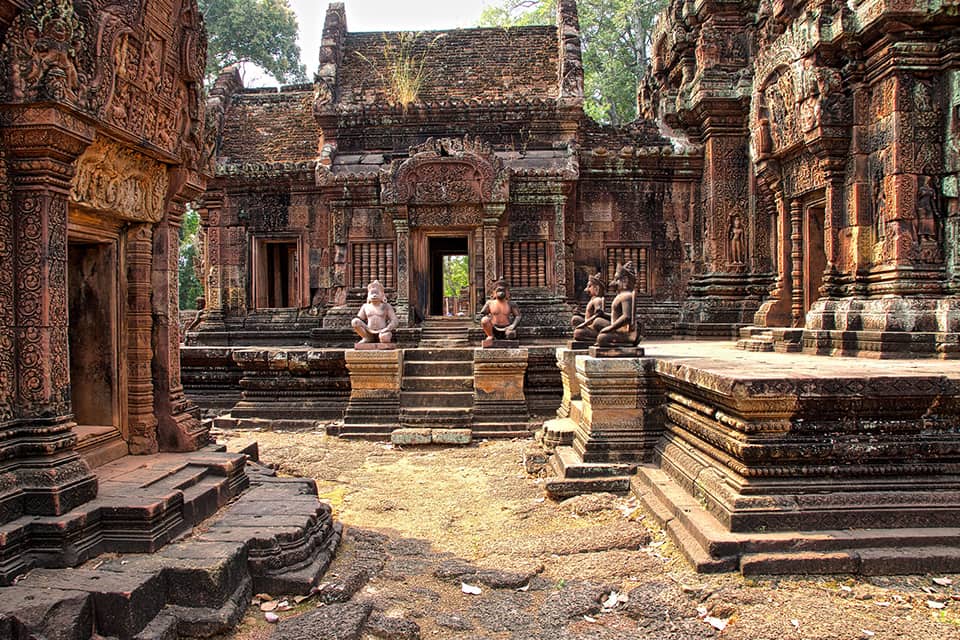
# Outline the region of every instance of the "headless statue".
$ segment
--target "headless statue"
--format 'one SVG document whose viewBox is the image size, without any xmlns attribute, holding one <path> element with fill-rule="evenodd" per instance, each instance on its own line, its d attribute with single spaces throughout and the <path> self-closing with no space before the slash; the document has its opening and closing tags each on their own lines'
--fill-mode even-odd
<svg viewBox="0 0 960 640">
<path fill-rule="evenodd" d="M 521 316 L 519 308 L 510 298 L 509 288 L 503 279 L 496 281 L 493 295 L 485 304 L 481 310 L 481 326 L 486 336 L 483 342 L 483 347 L 491 347 L 496 339 L 505 340 L 516 340 L 516 327 L 520 320 Z"/>
<path fill-rule="evenodd" d="M 573 336 L 575 341 L 591 344 L 595 342 L 600 331 L 610 325 L 610 316 L 605 312 L 604 307 L 605 302 L 604 297 L 606 287 L 599 273 L 589 276 L 588 284 L 584 290 L 590 295 L 590 299 L 586 306 L 583 316 L 574 316 L 571 321 L 573 328 Z"/>
<path fill-rule="evenodd" d="M 598 347 L 634 347 L 639 343 L 640 339 L 639 331 L 635 317 L 635 290 L 637 275 L 633 263 L 629 261 L 622 265 L 618 265 L 615 275 L 614 281 L 618 286 L 618 292 L 611 305 L 611 323 L 599 331 L 596 343 Z"/>
<path fill-rule="evenodd" d="M 393 342 L 393 332 L 398 324 L 398 319 L 393 308 L 385 299 L 384 287 L 377 279 L 367 286 L 368 293 L 367 300 L 361 307 L 351 324 L 354 330 L 361 338 L 360 343 L 380 343 L 385 344 Z"/>
</svg>

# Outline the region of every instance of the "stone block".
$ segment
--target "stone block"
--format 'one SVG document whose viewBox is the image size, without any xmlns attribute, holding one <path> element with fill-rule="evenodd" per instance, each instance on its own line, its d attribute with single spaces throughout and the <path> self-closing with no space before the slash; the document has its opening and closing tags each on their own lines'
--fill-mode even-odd
<svg viewBox="0 0 960 640">
<path fill-rule="evenodd" d="M 409 446 L 428 445 L 433 442 L 432 430 L 428 428 L 403 428 L 393 430 L 390 437 L 391 443 L 400 446 Z"/>
<path fill-rule="evenodd" d="M 472 433 L 470 429 L 431 429 L 431 439 L 433 444 L 448 445 L 467 445 L 471 443 L 472 439 Z"/>
<path fill-rule="evenodd" d="M 345 354 L 347 368 L 349 372 L 351 385 L 350 403 L 367 398 L 381 400 L 388 398 L 399 398 L 403 357 L 403 352 L 399 350 L 377 350 L 369 351 L 347 350 Z"/>
<path fill-rule="evenodd" d="M 486 402 L 525 402 L 523 381 L 527 365 L 528 355 L 526 349 L 476 349 L 474 353 L 474 390 L 476 400 Z"/>
</svg>

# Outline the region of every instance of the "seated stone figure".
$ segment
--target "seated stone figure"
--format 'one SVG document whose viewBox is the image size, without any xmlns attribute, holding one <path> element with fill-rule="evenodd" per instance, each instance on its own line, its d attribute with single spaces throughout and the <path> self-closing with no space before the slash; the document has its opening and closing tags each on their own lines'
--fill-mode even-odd
<svg viewBox="0 0 960 640">
<path fill-rule="evenodd" d="M 486 336 L 482 344 L 483 348 L 493 346 L 495 340 L 516 340 L 516 327 L 521 318 L 519 307 L 510 300 L 509 289 L 504 279 L 496 281 L 493 295 L 485 304 L 481 311 L 481 326 Z"/>
<path fill-rule="evenodd" d="M 590 344 L 594 344 L 600 331 L 610 325 L 610 317 L 604 310 L 604 295 L 606 287 L 599 273 L 589 276 L 588 284 L 584 290 L 590 295 L 590 299 L 586 306 L 583 316 L 574 316 L 571 321 L 573 328 L 573 337 L 575 342 Z"/>
<path fill-rule="evenodd" d="M 639 330 L 635 317 L 635 290 L 637 275 L 633 263 L 629 261 L 622 265 L 618 265 L 614 280 L 618 285 L 618 292 L 611 305 L 611 323 L 599 331 L 596 343 L 598 347 L 634 347 L 640 342 Z"/>
<path fill-rule="evenodd" d="M 389 344 L 393 343 L 393 332 L 398 324 L 398 319 L 393 308 L 385 299 L 384 287 L 377 279 L 367 286 L 368 293 L 367 300 L 361 307 L 351 324 L 355 332 L 361 337 L 360 344 L 369 344 L 374 343 Z"/>
</svg>

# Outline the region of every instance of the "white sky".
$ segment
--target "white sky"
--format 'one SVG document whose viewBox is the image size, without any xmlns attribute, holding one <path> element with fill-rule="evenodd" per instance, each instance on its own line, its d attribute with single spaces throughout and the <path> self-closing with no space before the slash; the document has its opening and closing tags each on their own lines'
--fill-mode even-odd
<svg viewBox="0 0 960 640">
<path fill-rule="evenodd" d="M 350 32 L 413 30 L 431 30 L 467 27 L 476 24 L 483 8 L 489 5 L 498 4 L 497 0 L 344 0 L 347 16 L 347 27 Z M 317 64 L 324 20 L 329 2 L 325 0 L 289 0 L 289 4 L 297 14 L 300 30 L 299 42 L 302 62 L 306 65 L 307 77 L 312 80 Z M 268 78 L 261 78 L 252 67 L 246 71 L 245 84 L 251 86 L 276 84 Z"/>
</svg>

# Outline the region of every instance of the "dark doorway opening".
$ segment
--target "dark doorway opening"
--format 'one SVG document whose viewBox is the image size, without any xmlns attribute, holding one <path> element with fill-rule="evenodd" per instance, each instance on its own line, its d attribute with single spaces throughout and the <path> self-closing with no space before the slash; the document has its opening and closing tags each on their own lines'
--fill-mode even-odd
<svg viewBox="0 0 960 640">
<path fill-rule="evenodd" d="M 468 239 L 464 237 L 433 237 L 428 239 L 428 248 L 430 256 L 430 283 L 428 316 L 448 316 L 469 315 L 469 276 Z"/>
<path fill-rule="evenodd" d="M 286 308 L 299 306 L 297 267 L 298 255 L 296 242 L 277 242 L 269 241 L 262 244 L 258 274 L 256 308 Z"/>
<path fill-rule="evenodd" d="M 806 222 L 804 232 L 804 243 L 805 251 L 803 268 L 804 286 L 804 314 L 810 310 L 812 306 L 820 297 L 819 290 L 823 282 L 823 277 L 827 264 L 824 242 L 825 211 L 823 207 L 809 207 L 806 213 Z"/>
<path fill-rule="evenodd" d="M 68 244 L 68 283 L 69 353 L 72 406 L 75 420 L 78 425 L 116 428 L 120 427 L 117 397 L 118 387 L 117 324 L 117 248 L 115 243 L 72 243 Z"/>
</svg>

